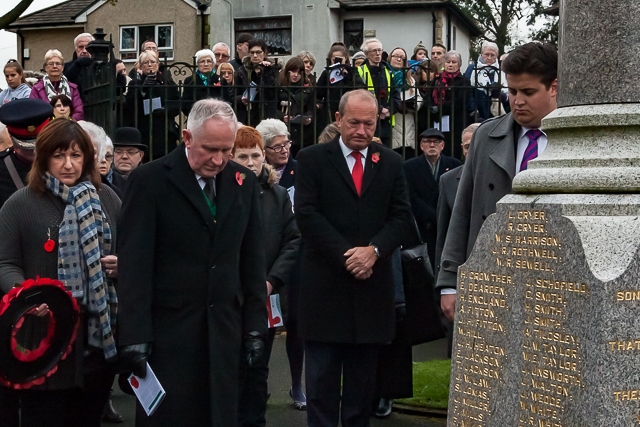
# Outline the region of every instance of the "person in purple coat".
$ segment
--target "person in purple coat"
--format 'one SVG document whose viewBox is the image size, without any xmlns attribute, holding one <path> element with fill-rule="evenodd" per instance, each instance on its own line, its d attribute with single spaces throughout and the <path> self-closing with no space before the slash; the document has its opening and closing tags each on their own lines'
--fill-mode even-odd
<svg viewBox="0 0 640 427">
<path fill-rule="evenodd" d="M 47 74 L 46 76 L 32 87 L 30 98 L 40 99 L 49 103 L 54 96 L 62 94 L 66 95 L 72 102 L 74 112 L 72 118 L 77 121 L 84 120 L 84 112 L 83 105 L 77 85 L 67 80 L 63 73 L 64 60 L 60 50 L 52 49 L 45 54 L 43 67 Z"/>
</svg>

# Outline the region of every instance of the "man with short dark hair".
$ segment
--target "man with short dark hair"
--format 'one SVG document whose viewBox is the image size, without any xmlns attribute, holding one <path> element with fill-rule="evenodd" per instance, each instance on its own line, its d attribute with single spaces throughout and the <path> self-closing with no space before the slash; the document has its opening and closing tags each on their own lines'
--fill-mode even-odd
<svg viewBox="0 0 640 427">
<path fill-rule="evenodd" d="M 431 53 L 431 61 L 437 64 L 438 74 L 441 72 L 444 66 L 444 56 L 448 49 L 443 44 L 437 43 L 432 46 Z"/>
<path fill-rule="evenodd" d="M 393 340 L 395 335 L 394 285 L 391 256 L 395 249 L 408 243 L 412 229 L 410 206 L 400 155 L 372 141 L 376 126 L 378 110 L 376 99 L 370 92 L 361 89 L 349 92 L 342 97 L 336 119 L 341 135 L 326 144 L 314 145 L 300 150 L 297 158 L 299 165 L 296 181 L 295 206 L 296 220 L 302 235 L 303 247 L 299 299 L 299 331 L 305 343 L 307 406 L 308 427 L 335 427 L 341 419 L 343 427 L 368 426 L 372 408 L 378 354 L 380 346 Z"/>
<path fill-rule="evenodd" d="M 249 33 L 240 33 L 236 39 L 236 57 L 230 62 L 234 68 L 235 72 L 243 66 L 243 59 L 249 55 L 249 41 L 254 40 L 254 36 Z"/>
<path fill-rule="evenodd" d="M 403 166 L 407 180 L 412 208 L 422 240 L 427 243 L 429 258 L 433 268 L 435 264 L 435 247 L 437 232 L 437 216 L 436 212 L 439 193 L 439 179 L 444 173 L 461 165 L 459 160 L 441 154 L 445 145 L 445 136 L 437 129 L 431 128 L 424 131 L 420 136 L 420 145 L 423 155 L 406 161 Z"/>
<path fill-rule="evenodd" d="M 529 161 L 535 159 L 547 146 L 547 137 L 540 129 L 542 119 L 555 109 L 558 88 L 557 75 L 558 55 L 554 45 L 531 42 L 518 47 L 512 51 L 502 64 L 509 86 L 510 113 L 484 122 L 474 133 L 465 166 L 463 170 L 443 251 L 437 286 L 441 291 L 441 304 L 443 312 L 452 321 L 454 317 L 457 270 L 466 260 L 470 254 L 484 220 L 496 211 L 496 204 L 504 195 L 512 193 L 512 181 L 516 174 L 526 169 Z"/>
</svg>

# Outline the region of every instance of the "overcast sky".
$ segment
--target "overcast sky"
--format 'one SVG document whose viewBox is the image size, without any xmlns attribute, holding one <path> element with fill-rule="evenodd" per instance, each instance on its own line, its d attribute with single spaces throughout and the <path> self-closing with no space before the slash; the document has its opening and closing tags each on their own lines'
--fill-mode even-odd
<svg viewBox="0 0 640 427">
<path fill-rule="evenodd" d="M 8 60 L 13 58 L 17 60 L 17 46 L 16 35 L 13 33 L 5 31 L 0 31 L 0 65 L 2 65 L 2 70 Z M 65 0 L 34 0 L 34 1 L 24 14 L 28 14 L 62 2 Z M 19 2 L 19 0 L 0 0 L 0 16 L 1 16 L 13 9 Z M 3 74 L 0 78 L 0 88 L 6 88 L 7 86 L 6 81 Z"/>
</svg>

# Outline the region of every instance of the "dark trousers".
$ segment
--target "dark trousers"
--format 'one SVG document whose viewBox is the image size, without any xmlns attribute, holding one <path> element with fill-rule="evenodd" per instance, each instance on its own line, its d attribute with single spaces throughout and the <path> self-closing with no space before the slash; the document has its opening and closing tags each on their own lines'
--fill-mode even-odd
<svg viewBox="0 0 640 427">
<path fill-rule="evenodd" d="M 270 328 L 265 341 L 265 347 L 263 355 L 257 360 L 255 365 L 244 372 L 240 384 L 240 389 L 238 411 L 238 420 L 239 427 L 264 427 L 266 424 L 266 412 L 268 396 L 268 384 L 269 362 L 275 335 L 275 328 Z"/>
<path fill-rule="evenodd" d="M 314 341 L 305 341 L 305 347 L 307 406 L 308 427 L 337 427 L 340 420 L 343 427 L 366 427 L 370 426 L 371 405 L 374 389 L 378 354 L 380 345 L 374 344 L 352 344 L 326 343 Z"/>
</svg>

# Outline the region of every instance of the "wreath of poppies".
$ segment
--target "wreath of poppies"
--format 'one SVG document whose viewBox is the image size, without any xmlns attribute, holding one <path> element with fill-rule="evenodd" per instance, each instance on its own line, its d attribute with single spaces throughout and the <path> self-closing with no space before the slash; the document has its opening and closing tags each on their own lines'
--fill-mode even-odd
<svg viewBox="0 0 640 427">
<path fill-rule="evenodd" d="M 79 308 L 77 302 L 65 288 L 61 281 L 45 278 L 27 279 L 0 299 L 0 384 L 15 389 L 27 389 L 35 385 L 40 385 L 58 370 L 58 363 L 71 353 L 76 337 L 79 321 Z M 45 316 L 35 316 L 34 311 L 42 304 L 47 304 L 49 311 Z"/>
</svg>

